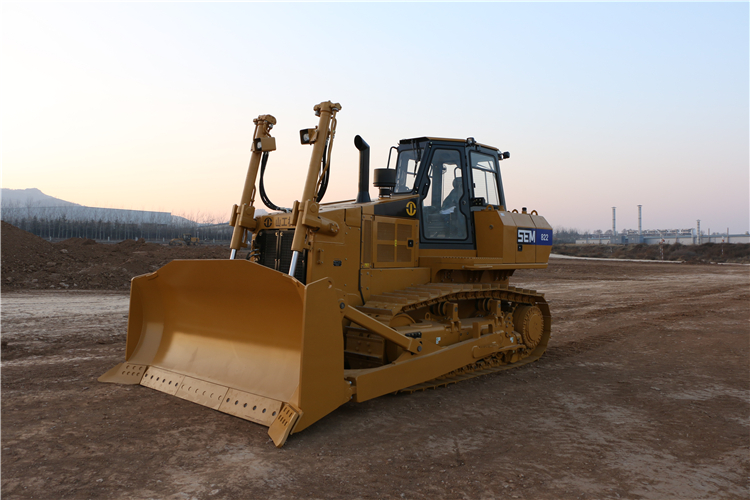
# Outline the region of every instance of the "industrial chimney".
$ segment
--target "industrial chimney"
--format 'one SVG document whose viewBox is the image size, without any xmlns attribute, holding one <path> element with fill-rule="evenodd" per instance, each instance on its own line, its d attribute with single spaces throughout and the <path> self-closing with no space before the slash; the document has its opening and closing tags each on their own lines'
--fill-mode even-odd
<svg viewBox="0 0 750 500">
<path fill-rule="evenodd" d="M 616 207 L 612 207 L 612 234 L 611 243 L 615 243 L 617 234 L 616 229 Z"/>
<path fill-rule="evenodd" d="M 638 205 L 638 227 L 639 243 L 643 243 L 642 236 L 642 205 Z"/>
<path fill-rule="evenodd" d="M 696 241 L 699 246 L 701 243 L 701 235 L 700 224 L 700 220 L 697 220 L 697 236 Z"/>
</svg>

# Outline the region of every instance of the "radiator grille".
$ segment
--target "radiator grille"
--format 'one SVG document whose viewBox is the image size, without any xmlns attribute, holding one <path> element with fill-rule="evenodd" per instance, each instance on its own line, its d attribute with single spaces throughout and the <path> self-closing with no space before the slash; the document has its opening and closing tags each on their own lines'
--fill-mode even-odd
<svg viewBox="0 0 750 500">
<path fill-rule="evenodd" d="M 387 263 L 394 262 L 395 246 L 392 244 L 377 244 L 377 262 Z"/>
<path fill-rule="evenodd" d="M 395 223 L 387 222 L 377 222 L 377 240 L 384 240 L 395 241 Z"/>
<path fill-rule="evenodd" d="M 256 237 L 256 245 L 260 251 L 259 260 L 260 264 L 271 268 L 276 269 L 275 263 L 277 242 L 276 241 L 276 231 L 261 231 Z"/>
<path fill-rule="evenodd" d="M 256 245 L 260 252 L 259 253 L 258 263 L 264 266 L 284 273 L 288 273 L 290 268 L 292 255 L 291 246 L 294 235 L 294 229 L 276 230 L 261 231 L 256 237 Z M 305 250 L 298 262 L 294 277 L 303 284 L 306 283 L 306 271 L 307 255 Z"/>
<path fill-rule="evenodd" d="M 412 238 L 412 225 L 402 224 L 398 224 L 398 238 L 399 242 L 403 242 L 407 240 Z"/>
<path fill-rule="evenodd" d="M 418 246 L 417 236 L 418 232 L 418 221 L 413 219 L 375 217 L 372 223 L 367 220 L 363 220 L 363 262 L 367 262 L 366 258 L 375 257 L 372 266 L 386 268 L 405 267 L 416 264 L 416 258 Z M 373 240 L 367 237 L 370 233 Z M 374 255 L 369 252 L 373 251 Z"/>
<path fill-rule="evenodd" d="M 362 241 L 362 263 L 373 263 L 372 254 L 372 221 L 368 219 L 363 220 Z"/>
</svg>

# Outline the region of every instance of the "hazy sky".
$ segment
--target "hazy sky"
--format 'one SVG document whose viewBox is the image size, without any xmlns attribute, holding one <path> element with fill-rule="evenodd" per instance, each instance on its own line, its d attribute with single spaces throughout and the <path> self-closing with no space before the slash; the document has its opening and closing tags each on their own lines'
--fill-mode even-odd
<svg viewBox="0 0 750 500">
<path fill-rule="evenodd" d="M 274 114 L 278 150 L 270 155 L 266 187 L 273 202 L 287 206 L 300 195 L 311 149 L 299 144 L 298 130 L 316 125 L 312 105 L 328 99 L 342 103 L 332 162 L 332 177 L 326 201 L 356 197 L 358 153 L 352 139 L 358 133 L 372 146 L 372 167 L 385 167 L 389 148 L 402 138 L 426 136 L 474 138 L 512 153 L 501 165 L 508 207 L 536 209 L 553 225 L 593 230 L 611 228 L 611 206 L 618 206 L 618 229 L 637 228 L 637 204 L 643 204 L 644 228 L 691 228 L 699 218 L 703 229 L 740 232 L 750 229 L 749 126 L 749 6 L 745 3 L 548 3 L 278 4 L 262 3 L 2 4 L 2 187 L 40 189 L 47 194 L 83 205 L 169 211 L 188 215 L 205 214 L 224 219 L 239 200 L 249 158 L 254 116 Z"/>
</svg>

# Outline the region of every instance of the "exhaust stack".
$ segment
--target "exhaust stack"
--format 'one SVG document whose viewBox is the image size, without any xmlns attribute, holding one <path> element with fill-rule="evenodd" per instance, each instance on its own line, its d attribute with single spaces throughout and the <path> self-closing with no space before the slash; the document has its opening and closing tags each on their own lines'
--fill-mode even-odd
<svg viewBox="0 0 750 500">
<path fill-rule="evenodd" d="M 371 201 L 369 194 L 369 170 L 370 150 L 369 146 L 360 135 L 357 135 L 354 140 L 355 147 L 360 151 L 359 187 L 355 203 L 366 203 Z"/>
</svg>

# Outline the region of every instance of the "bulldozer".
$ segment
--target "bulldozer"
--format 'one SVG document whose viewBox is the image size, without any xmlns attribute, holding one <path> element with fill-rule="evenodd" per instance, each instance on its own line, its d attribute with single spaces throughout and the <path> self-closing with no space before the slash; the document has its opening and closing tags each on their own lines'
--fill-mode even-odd
<svg viewBox="0 0 750 500">
<path fill-rule="evenodd" d="M 354 199 L 324 204 L 340 103 L 325 101 L 313 107 L 319 124 L 300 131 L 300 142 L 312 148 L 301 198 L 288 208 L 275 206 L 266 193 L 263 176 L 277 141 L 270 133 L 277 120 L 269 114 L 256 117 L 250 161 L 239 205 L 232 206 L 230 225 L 234 227 L 227 260 L 174 260 L 154 272 L 132 279 L 124 361 L 100 377 L 100 382 L 139 384 L 267 427 L 274 444 L 281 448 L 291 433 L 298 433 L 347 402 L 363 402 L 386 394 L 427 389 L 533 362 L 544 354 L 552 328 L 549 307 L 542 293 L 509 285 L 515 269 L 546 269 L 552 245 L 552 227 L 535 210 L 508 210 L 499 165 L 511 154 L 474 140 L 421 137 L 406 139 L 391 148 L 386 167 L 373 169 L 373 184 L 380 191 L 376 200 L 369 197 L 369 146 L 361 136 L 353 138 L 360 155 L 358 193 Z M 257 192 L 273 213 L 255 216 L 255 201 Z"/>
<path fill-rule="evenodd" d="M 188 233 L 184 233 L 181 238 L 174 238 L 170 240 L 169 245 L 172 246 L 184 246 L 197 245 L 201 243 L 199 237 L 195 237 Z"/>
</svg>

